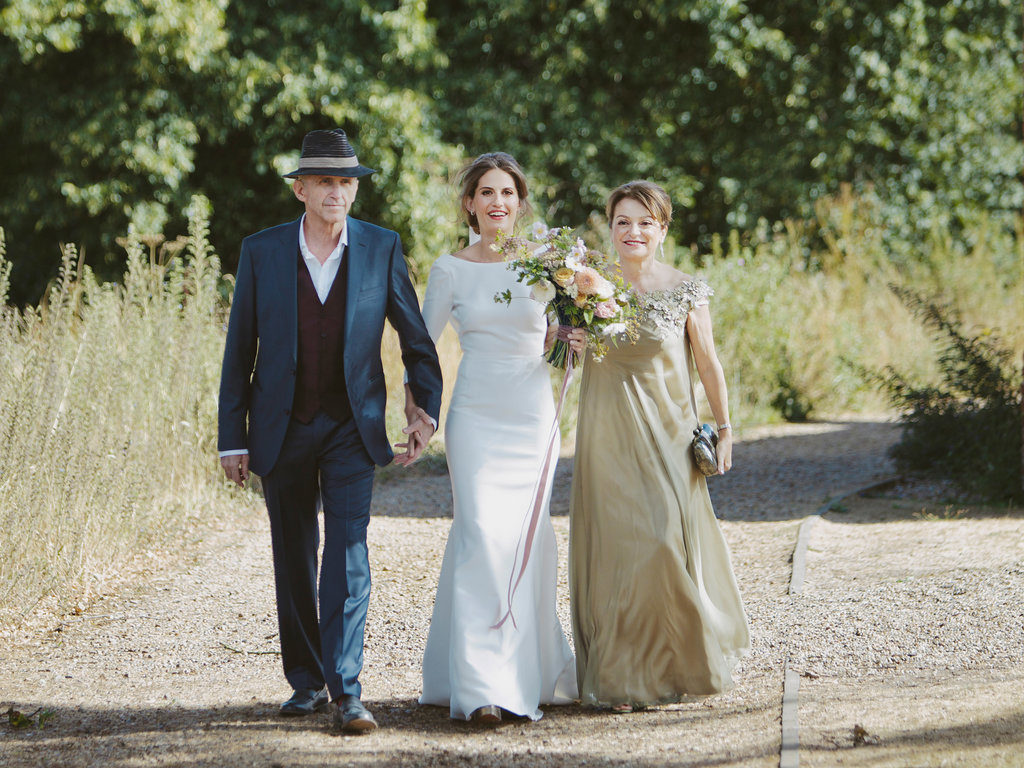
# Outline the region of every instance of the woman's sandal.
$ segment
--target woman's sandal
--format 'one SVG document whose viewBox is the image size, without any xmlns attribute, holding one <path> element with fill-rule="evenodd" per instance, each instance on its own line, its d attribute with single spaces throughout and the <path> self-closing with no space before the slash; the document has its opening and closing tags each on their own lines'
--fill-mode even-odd
<svg viewBox="0 0 1024 768">
<path fill-rule="evenodd" d="M 500 724 L 501 720 L 501 709 L 493 705 L 486 705 L 478 708 L 471 713 L 470 720 L 478 724 L 491 726 Z"/>
<path fill-rule="evenodd" d="M 629 714 L 634 712 L 634 708 L 632 704 L 626 703 L 619 704 L 613 705 L 610 708 L 610 712 L 614 714 Z"/>
</svg>

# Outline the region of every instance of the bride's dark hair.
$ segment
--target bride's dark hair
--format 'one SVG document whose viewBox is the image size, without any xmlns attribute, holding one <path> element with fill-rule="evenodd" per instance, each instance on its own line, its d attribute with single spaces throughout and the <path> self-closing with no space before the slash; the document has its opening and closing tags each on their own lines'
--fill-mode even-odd
<svg viewBox="0 0 1024 768">
<path fill-rule="evenodd" d="M 513 179 L 520 203 L 519 213 L 516 220 L 517 224 L 531 214 L 532 210 L 528 198 L 528 188 L 524 172 L 513 156 L 503 152 L 483 153 L 462 169 L 459 176 L 460 192 L 460 209 L 462 218 L 475 233 L 479 234 L 479 224 L 477 216 L 469 212 L 465 203 L 474 196 L 481 177 L 490 170 L 497 169 L 508 173 Z"/>
</svg>

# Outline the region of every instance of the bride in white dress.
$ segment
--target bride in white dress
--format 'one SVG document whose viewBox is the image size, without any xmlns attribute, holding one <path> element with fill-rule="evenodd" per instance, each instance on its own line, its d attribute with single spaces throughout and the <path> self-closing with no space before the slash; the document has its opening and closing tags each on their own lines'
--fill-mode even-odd
<svg viewBox="0 0 1024 768">
<path fill-rule="evenodd" d="M 457 332 L 463 353 L 445 425 L 445 444 L 455 506 L 424 657 L 422 704 L 449 706 L 451 718 L 496 724 L 503 711 L 535 720 L 543 715 L 538 705 L 571 703 L 577 696 L 574 659 L 556 612 L 556 544 L 548 510 L 550 482 L 544 492 L 544 506 L 525 571 L 508 605 L 510 577 L 522 567 L 524 523 L 533 505 L 534 494 L 555 413 L 547 364 L 543 356 L 548 329 L 542 304 L 529 298 L 529 290 L 490 247 L 500 229 L 511 234 L 517 217 L 528 205 L 525 178 L 514 158 L 502 152 L 481 155 L 463 171 L 461 203 L 464 215 L 481 240 L 454 254 L 440 256 L 432 266 L 422 310 L 428 330 L 435 342 L 449 320 Z M 509 289 L 514 298 L 509 305 L 494 302 L 495 295 Z M 495 628 L 510 608 L 511 616 Z"/>
</svg>

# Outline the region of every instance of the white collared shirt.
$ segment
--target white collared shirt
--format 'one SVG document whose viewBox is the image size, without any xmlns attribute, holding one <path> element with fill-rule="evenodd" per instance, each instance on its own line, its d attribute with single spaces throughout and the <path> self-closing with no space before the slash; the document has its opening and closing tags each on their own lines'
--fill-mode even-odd
<svg viewBox="0 0 1024 768">
<path fill-rule="evenodd" d="M 347 218 L 337 245 L 322 265 L 308 247 L 304 233 L 304 223 L 306 216 L 305 212 L 300 220 L 299 239 L 299 248 L 317 294 L 321 303 L 324 303 L 337 276 L 340 267 L 342 255 L 348 239 Z"/>
</svg>

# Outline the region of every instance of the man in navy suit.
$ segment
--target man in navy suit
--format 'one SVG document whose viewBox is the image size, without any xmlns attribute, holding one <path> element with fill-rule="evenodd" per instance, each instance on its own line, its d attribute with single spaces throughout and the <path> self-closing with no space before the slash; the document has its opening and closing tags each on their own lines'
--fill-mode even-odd
<svg viewBox="0 0 1024 768">
<path fill-rule="evenodd" d="M 240 486 L 251 471 L 260 476 L 270 520 L 283 671 L 295 694 L 281 706 L 281 715 L 307 715 L 331 703 L 336 727 L 348 732 L 367 732 L 377 724 L 360 700 L 364 628 L 370 589 L 366 539 L 374 468 L 394 459 L 405 466 L 416 460 L 438 425 L 442 383 L 436 351 L 423 322 L 397 233 L 348 217 L 362 176 L 375 172 L 361 165 L 343 130 L 314 130 L 304 137 L 298 170 L 289 174 L 295 195 L 306 207 L 301 219 L 248 236 L 242 244 L 224 354 L 219 405 L 219 448 L 223 470 Z M 408 407 L 405 450 L 395 458 L 385 431 L 386 390 L 380 350 L 385 317 L 398 332 L 412 405 Z M 317 586 L 318 509 L 324 510 L 324 550 Z"/>
</svg>

